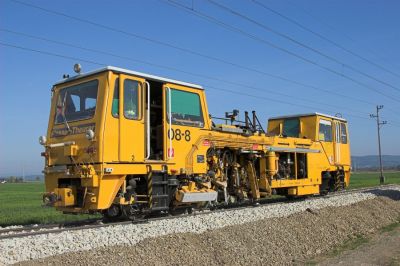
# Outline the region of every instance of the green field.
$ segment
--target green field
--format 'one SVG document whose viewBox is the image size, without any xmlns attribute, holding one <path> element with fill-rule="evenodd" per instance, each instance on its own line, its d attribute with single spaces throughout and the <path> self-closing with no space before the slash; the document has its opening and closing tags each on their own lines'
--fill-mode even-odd
<svg viewBox="0 0 400 266">
<path fill-rule="evenodd" d="M 352 173 L 351 175 L 349 188 L 353 188 L 368 187 L 375 186 L 379 185 L 379 179 L 380 173 L 376 172 L 370 172 L 368 173 Z M 400 184 L 400 172 L 387 172 L 389 173 L 384 173 L 386 180 L 385 184 Z"/>
<path fill-rule="evenodd" d="M 0 226 L 14 225 L 19 224 L 48 223 L 53 223 L 67 221 L 71 221 L 93 217 L 88 215 L 65 215 L 50 208 L 45 208 L 41 206 L 42 194 L 44 190 L 44 184 L 39 182 L 32 182 L 30 183 L 17 183 L 13 184 L 9 183 L 4 184 L 0 184 Z M 379 173 L 353 173 L 351 177 L 350 188 L 355 188 L 373 186 L 379 185 Z M 387 184 L 392 183 L 400 184 L 400 172 L 394 172 L 392 173 L 385 173 L 386 181 Z"/>
<path fill-rule="evenodd" d="M 81 219 L 85 219 L 89 217 L 89 215 L 65 215 L 60 212 L 55 211 L 53 208 L 48 208 L 42 207 L 42 195 L 45 188 L 43 182 L 32 182 L 28 183 L 12 183 L 0 184 L 0 226 L 23 224 L 48 223 L 54 223 L 66 221 L 73 221 Z"/>
</svg>

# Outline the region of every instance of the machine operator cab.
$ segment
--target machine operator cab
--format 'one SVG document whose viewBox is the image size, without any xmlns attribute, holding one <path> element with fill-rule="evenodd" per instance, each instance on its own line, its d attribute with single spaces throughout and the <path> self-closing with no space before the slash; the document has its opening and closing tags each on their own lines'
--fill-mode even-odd
<svg viewBox="0 0 400 266">
<path fill-rule="evenodd" d="M 41 138 L 40 143 L 53 150 L 48 155 L 50 165 L 73 164 L 69 156 L 73 155 L 81 158 L 75 163 L 94 162 L 125 162 L 164 161 L 173 160 L 175 153 L 181 150 L 181 143 L 188 142 L 193 139 L 200 129 L 210 128 L 210 124 L 204 91 L 201 86 L 113 67 L 107 67 L 102 69 L 68 78 L 55 84 L 52 90 L 52 105 L 47 136 Z M 65 146 L 74 146 L 72 154 L 63 151 Z M 91 147 L 90 151 L 97 151 L 89 156 L 84 154 Z"/>
<path fill-rule="evenodd" d="M 285 116 L 273 117 L 268 120 L 268 135 L 277 136 L 309 139 L 320 144 L 326 154 L 333 154 L 333 156 L 328 156 L 329 164 L 345 165 L 350 166 L 350 149 L 347 124 L 346 120 L 340 117 L 336 117 L 319 113 L 310 113 L 308 114 L 304 114 Z"/>
</svg>

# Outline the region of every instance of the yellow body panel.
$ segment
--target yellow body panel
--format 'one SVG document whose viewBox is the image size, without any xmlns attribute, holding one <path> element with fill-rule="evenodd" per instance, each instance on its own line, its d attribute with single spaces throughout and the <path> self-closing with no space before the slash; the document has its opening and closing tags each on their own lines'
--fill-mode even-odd
<svg viewBox="0 0 400 266">
<path fill-rule="evenodd" d="M 301 186 L 293 187 L 288 189 L 288 195 L 294 195 L 298 196 L 307 195 L 318 194 L 319 192 L 319 186 L 317 185 L 314 185 L 310 186 Z"/>
<path fill-rule="evenodd" d="M 58 197 L 56 204 L 56 206 L 60 207 L 64 207 L 73 206 L 75 203 L 75 198 L 73 190 L 70 188 L 56 188 L 54 191 L 54 192 Z"/>
<path fill-rule="evenodd" d="M 349 185 L 350 171 L 350 151 L 347 124 L 344 120 L 318 114 L 299 116 L 299 133 L 295 136 L 284 136 L 285 119 L 270 119 L 267 134 L 239 134 L 228 130 L 238 130 L 237 126 L 225 125 L 216 130 L 208 114 L 208 109 L 204 90 L 181 84 L 159 81 L 127 73 L 119 73 L 111 70 L 98 73 L 58 84 L 54 88 L 47 135 L 45 176 L 46 190 L 63 199 L 54 206 L 63 211 L 80 212 L 107 210 L 113 203 L 123 205 L 132 204 L 134 199 L 126 199 L 121 196 L 129 188 L 128 179 L 132 177 L 146 179 L 150 171 L 173 176 L 202 177 L 204 184 L 210 181 L 210 159 L 207 151 L 227 149 L 245 154 L 255 154 L 262 159 L 257 167 L 240 162 L 248 177 L 249 191 L 240 192 L 240 195 L 250 194 L 255 199 L 271 194 L 272 190 L 283 191 L 289 195 L 306 195 L 319 193 L 324 173 L 343 173 L 345 186 Z M 97 79 L 98 87 L 95 114 L 88 119 L 69 122 L 70 132 L 68 132 L 64 123 L 55 124 L 57 100 L 61 89 Z M 189 125 L 174 123 L 170 124 L 168 114 L 169 90 L 188 92 L 197 95 L 199 98 L 203 124 Z M 127 83 L 137 85 L 137 102 L 129 102 L 135 105 L 135 112 L 127 113 L 128 103 L 125 99 Z M 175 195 L 177 200 L 182 200 L 182 193 L 212 193 L 217 187 L 204 189 L 200 187 L 196 188 L 180 185 Z M 332 141 L 321 140 L 319 125 L 321 120 L 332 122 Z M 283 157 L 289 155 L 286 166 L 291 169 L 290 175 L 277 177 Z M 157 146 L 147 147 L 150 137 L 152 142 L 155 135 L 162 144 L 162 149 L 158 151 L 160 155 L 152 157 Z M 222 172 L 216 168 L 212 170 L 216 178 L 220 178 L 217 186 L 228 186 Z M 148 202 L 149 195 L 139 195 L 136 202 Z M 94 139 L 87 139 L 85 134 L 89 130 L 94 130 Z M 76 206 L 78 193 L 83 199 L 83 206 Z M 148 106 L 149 90 L 155 99 Z M 147 121 L 151 121 L 153 128 L 147 129 Z M 149 107 L 154 112 L 158 112 L 156 116 L 147 111 Z M 299 165 L 301 159 L 304 165 L 301 170 Z M 157 125 L 148 118 L 159 121 Z M 346 142 L 339 140 L 345 136 Z M 336 134 L 342 127 L 341 134 Z"/>
</svg>

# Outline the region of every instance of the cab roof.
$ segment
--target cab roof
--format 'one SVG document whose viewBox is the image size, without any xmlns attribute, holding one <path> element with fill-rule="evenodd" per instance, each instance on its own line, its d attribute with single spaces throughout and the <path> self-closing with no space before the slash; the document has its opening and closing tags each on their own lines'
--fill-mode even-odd
<svg viewBox="0 0 400 266">
<path fill-rule="evenodd" d="M 316 112 L 313 113 L 299 114 L 283 116 L 280 116 L 269 118 L 269 120 L 274 120 L 290 118 L 302 117 L 315 116 L 320 116 L 330 118 L 337 120 L 343 121 L 346 122 L 347 120 L 343 118 L 329 115 Z"/>
<path fill-rule="evenodd" d="M 111 71 L 115 73 L 118 73 L 132 75 L 139 77 L 145 78 L 147 80 L 157 81 L 165 83 L 171 83 L 185 86 L 198 89 L 203 90 L 203 87 L 199 85 L 176 80 L 157 76 L 144 73 L 140 72 L 133 71 L 121 68 L 110 66 L 108 66 L 103 68 L 81 74 L 61 80 L 55 83 L 54 85 L 58 85 L 67 82 L 75 80 L 81 78 L 107 71 Z"/>
</svg>

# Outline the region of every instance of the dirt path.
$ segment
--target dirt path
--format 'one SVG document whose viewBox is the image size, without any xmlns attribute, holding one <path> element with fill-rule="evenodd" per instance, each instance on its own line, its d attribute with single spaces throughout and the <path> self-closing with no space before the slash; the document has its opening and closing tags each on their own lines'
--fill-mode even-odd
<svg viewBox="0 0 400 266">
<path fill-rule="evenodd" d="M 400 226 L 397 226 L 396 228 L 387 232 L 374 234 L 370 239 L 366 239 L 366 243 L 362 244 L 354 249 L 344 251 L 333 257 L 322 257 L 312 260 L 319 265 L 390 265 L 400 265 Z"/>
</svg>

